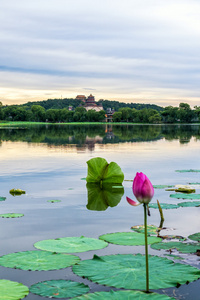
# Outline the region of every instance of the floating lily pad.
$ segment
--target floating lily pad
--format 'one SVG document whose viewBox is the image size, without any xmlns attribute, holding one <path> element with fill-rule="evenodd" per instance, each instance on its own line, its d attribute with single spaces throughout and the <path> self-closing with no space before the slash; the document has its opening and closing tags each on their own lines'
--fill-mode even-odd
<svg viewBox="0 0 200 300">
<path fill-rule="evenodd" d="M 122 245 L 128 245 L 132 246 L 139 245 L 145 245 L 145 238 L 144 234 L 136 232 L 115 232 L 117 233 L 112 233 L 101 235 L 99 238 L 113 244 Z M 148 244 L 157 243 L 161 241 L 161 239 L 154 236 L 150 236 L 149 238 L 148 236 Z"/>
<path fill-rule="evenodd" d="M 189 239 L 200 242 L 200 232 L 193 234 L 188 236 Z"/>
<path fill-rule="evenodd" d="M 191 243 L 173 242 L 161 242 L 163 243 L 159 243 L 151 245 L 151 248 L 158 250 L 164 249 L 165 250 L 170 250 L 175 249 L 181 253 L 195 253 L 199 248 L 200 250 L 200 244 Z"/>
<path fill-rule="evenodd" d="M 200 205 L 200 201 L 189 201 L 191 202 L 186 202 L 178 203 L 178 206 L 183 207 L 199 207 Z"/>
<path fill-rule="evenodd" d="M 160 204 L 161 208 L 164 209 L 177 209 L 178 207 L 179 206 L 175 204 L 161 203 Z M 158 207 L 157 203 L 150 203 L 148 204 L 149 208 L 159 209 L 158 208 Z"/>
<path fill-rule="evenodd" d="M 5 218 L 17 218 L 22 217 L 25 215 L 23 214 L 11 213 L 7 213 L 5 214 L 0 214 L 0 217 Z"/>
<path fill-rule="evenodd" d="M 157 233 L 158 227 L 157 227 L 154 225 L 147 225 L 147 233 L 149 236 L 152 235 L 157 235 Z M 132 226 L 131 229 L 139 233 L 143 233 L 145 232 L 144 225 L 135 225 L 137 226 Z"/>
<path fill-rule="evenodd" d="M 0 299 L 3 300 L 17 300 L 22 299 L 28 295 L 29 294 L 29 290 L 27 286 L 26 286 L 21 283 L 16 282 L 2 279 L 1 281 L 0 279 Z"/>
<path fill-rule="evenodd" d="M 194 183 L 187 183 L 190 185 L 200 185 L 200 183 L 196 182 Z"/>
<path fill-rule="evenodd" d="M 92 183 L 118 183 L 122 183 L 124 179 L 124 175 L 121 169 L 117 163 L 113 162 L 112 161 L 109 165 L 108 163 L 105 159 L 100 157 L 95 157 L 97 158 L 93 158 L 88 161 L 87 160 L 88 168 L 88 174 L 86 178 L 86 181 Z"/>
<path fill-rule="evenodd" d="M 80 260 L 80 258 L 76 256 L 68 254 L 54 253 L 49 252 L 45 251 L 40 251 L 34 250 L 32 251 L 27 251 L 8 254 L 0 257 L 0 265 L 5 267 L 26 270 L 33 270 L 33 271 L 37 270 L 41 271 L 42 270 L 46 271 L 47 270 L 56 270 L 68 267 L 76 263 Z"/>
<path fill-rule="evenodd" d="M 89 287 L 85 284 L 72 281 L 68 280 L 49 280 L 51 281 L 46 281 L 40 282 L 31 286 L 30 288 L 30 292 L 34 294 L 39 295 L 43 297 L 56 298 L 69 298 L 78 296 L 88 292 L 89 291 Z"/>
<path fill-rule="evenodd" d="M 26 193 L 24 190 L 18 189 L 12 189 L 8 192 L 12 195 L 15 196 L 19 196 Z"/>
<path fill-rule="evenodd" d="M 86 188 L 87 186 L 88 196 L 88 200 L 87 209 L 92 210 L 99 211 L 103 211 L 107 209 L 109 207 L 113 207 L 117 205 L 120 201 L 124 193 L 124 189 L 122 185 L 120 184 L 117 189 L 113 188 L 112 184 L 105 184 L 101 187 L 99 183 L 87 183 Z"/>
<path fill-rule="evenodd" d="M 105 285 L 119 288 L 132 289 L 145 289 L 146 282 L 145 263 L 145 256 L 140 254 L 133 255 L 129 254 L 123 255 L 119 254 L 117 255 L 102 256 L 100 257 L 94 255 L 93 259 L 89 260 L 85 260 L 73 266 L 73 272 L 78 275 L 85 277 L 94 282 Z M 155 256 L 149 256 L 149 278 L 150 280 L 149 285 L 150 289 L 155 289 L 168 288 L 196 280 L 200 277 L 200 270 L 189 265 L 186 265 L 174 262 L 166 258 Z"/>
<path fill-rule="evenodd" d="M 196 191 L 196 190 L 192 188 L 178 187 L 180 188 L 176 188 L 175 191 L 175 192 L 179 192 L 189 194 L 197 192 Z"/>
<path fill-rule="evenodd" d="M 58 203 L 62 201 L 60 200 L 47 200 L 47 202 L 54 203 Z"/>
<path fill-rule="evenodd" d="M 152 186 L 156 189 L 162 189 L 175 187 L 172 185 L 154 185 Z"/>
<path fill-rule="evenodd" d="M 188 170 L 176 170 L 176 172 L 184 173 L 187 172 L 200 172 L 200 170 L 190 169 Z"/>
<path fill-rule="evenodd" d="M 171 198 L 182 199 L 200 199 L 200 194 L 182 194 L 176 193 L 178 194 L 171 194 L 170 196 Z"/>
<path fill-rule="evenodd" d="M 148 299 L 155 300 L 175 300 L 175 298 L 172 298 L 168 296 L 162 294 L 152 293 L 147 293 L 140 291 L 125 290 L 121 290 L 115 291 L 112 290 L 108 292 L 97 292 L 88 294 L 73 298 L 73 299 L 70 300 L 76 300 L 74 299 L 81 300 L 108 300 L 106 299 L 113 300 L 128 300 L 132 299 L 139 300 L 144 299 L 144 300 Z"/>
<path fill-rule="evenodd" d="M 6 197 L 0 197 L 0 201 L 5 201 L 6 199 Z"/>
<path fill-rule="evenodd" d="M 46 240 L 40 241 L 34 244 L 35 247 L 42 250 L 61 253 L 66 253 L 83 252 L 92 250 L 96 250 L 104 248 L 108 245 L 107 243 L 101 240 L 93 238 L 89 238 L 82 236 L 80 237 L 69 237 L 53 239 Z"/>
</svg>

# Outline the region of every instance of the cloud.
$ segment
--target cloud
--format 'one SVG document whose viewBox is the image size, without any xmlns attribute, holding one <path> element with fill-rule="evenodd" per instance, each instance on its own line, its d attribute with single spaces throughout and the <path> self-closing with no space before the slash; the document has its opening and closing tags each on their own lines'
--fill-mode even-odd
<svg viewBox="0 0 200 300">
<path fill-rule="evenodd" d="M 29 98 L 41 99 L 46 93 L 61 94 L 65 97 L 71 97 L 84 91 L 83 86 L 91 86 L 90 90 L 94 90 L 100 98 L 115 98 L 121 100 L 151 101 L 156 104 L 162 98 L 166 103 L 173 100 L 175 106 L 180 99 L 187 99 L 195 104 L 200 94 L 199 80 L 200 68 L 200 60 L 199 56 L 200 46 L 199 38 L 200 30 L 200 2 L 192 0 L 170 0 L 166 1 L 152 0 L 118 0 L 114 1 L 108 0 L 47 0 L 25 1 L 3 0 L 0 4 L 1 31 L 0 40 L 1 45 L 0 74 L 1 85 L 4 90 L 0 95 L 2 101 L 8 103 L 15 101 L 20 101 L 20 89 L 21 91 L 21 101 L 25 102 L 24 95 L 30 93 Z M 16 100 L 14 94 L 14 90 L 18 96 Z M 34 90 L 39 92 L 33 94 Z"/>
</svg>

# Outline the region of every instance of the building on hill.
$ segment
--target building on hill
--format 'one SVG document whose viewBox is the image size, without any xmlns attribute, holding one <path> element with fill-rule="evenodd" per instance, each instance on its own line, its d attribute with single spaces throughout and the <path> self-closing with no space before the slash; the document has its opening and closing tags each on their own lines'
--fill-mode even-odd
<svg viewBox="0 0 200 300">
<path fill-rule="evenodd" d="M 103 106 L 101 105 L 97 105 L 96 101 L 95 103 L 95 98 L 91 93 L 87 98 L 85 102 L 84 108 L 88 111 L 89 110 L 94 110 L 98 112 L 102 110 L 103 110 Z"/>
<path fill-rule="evenodd" d="M 80 100 L 84 102 L 86 102 L 86 96 L 84 95 L 77 95 L 76 98 L 76 100 Z"/>
</svg>

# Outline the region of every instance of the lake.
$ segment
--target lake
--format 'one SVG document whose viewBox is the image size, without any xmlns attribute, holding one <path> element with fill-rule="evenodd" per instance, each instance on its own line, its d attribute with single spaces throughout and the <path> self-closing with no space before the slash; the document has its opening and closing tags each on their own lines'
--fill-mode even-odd
<svg viewBox="0 0 200 300">
<path fill-rule="evenodd" d="M 0 238 L 1 242 L 0 255 L 21 251 L 35 250 L 34 243 L 41 240 L 63 237 L 83 236 L 97 238 L 102 234 L 116 232 L 128 232 L 132 226 L 143 224 L 143 206 L 133 207 L 126 202 L 126 196 L 133 199 L 132 190 L 132 181 L 137 171 L 145 173 L 154 185 L 185 185 L 189 183 L 200 183 L 200 177 L 198 172 L 175 172 L 179 170 L 200 169 L 200 125 L 194 125 L 63 125 L 54 125 L 38 126 L 27 128 L 12 128 L 0 129 L 0 197 L 6 197 L 5 201 L 0 202 L 1 214 L 10 213 L 21 213 L 25 215 L 20 218 L 0 218 Z M 104 157 L 109 162 L 114 161 L 120 166 L 125 175 L 124 188 L 124 193 L 119 204 L 114 207 L 109 207 L 103 211 L 97 211 L 87 208 L 88 198 L 88 192 L 86 187 L 87 161 L 95 157 Z M 91 292 L 98 291 L 108 291 L 112 288 L 93 283 L 72 273 L 71 268 L 54 271 L 26 271 L 8 268 L 0 267 L 1 278 L 21 282 L 29 287 L 33 284 L 45 280 L 58 279 L 75 280 L 89 285 Z M 165 219 L 164 224 L 166 234 L 180 235 L 186 237 L 199 231 L 200 220 L 199 207 L 181 207 L 177 209 L 163 209 Z M 111 244 L 103 249 L 75 254 L 82 259 L 90 259 L 95 254 L 100 255 L 138 253 L 144 254 L 144 246 L 121 246 Z M 199 280 L 177 288 L 161 289 L 156 291 L 180 299 L 194 300 L 198 299 L 200 284 Z M 172 192 L 161 189 L 155 189 L 155 193 L 152 203 L 156 203 L 157 198 L 160 202 L 176 204 L 181 201 L 169 197 Z M 160 217 L 158 209 L 150 209 L 151 215 L 148 219 L 148 224 L 160 225 Z M 195 255 L 190 255 L 188 260 L 191 265 L 199 268 L 199 257 Z M 8 192 L 13 188 L 25 190 L 26 194 L 14 197 Z M 44 299 L 39 296 L 30 293 L 26 298 L 27 300 Z M 164 251 L 157 251 L 149 248 L 149 254 L 158 255 L 164 255 Z M 62 202 L 52 203 L 46 201 L 58 199 Z M 200 193 L 198 185 L 195 193 Z"/>
</svg>

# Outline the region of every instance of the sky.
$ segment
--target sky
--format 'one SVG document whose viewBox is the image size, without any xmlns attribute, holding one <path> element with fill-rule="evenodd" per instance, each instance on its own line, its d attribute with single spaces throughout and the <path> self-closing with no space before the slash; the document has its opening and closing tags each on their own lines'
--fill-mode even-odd
<svg viewBox="0 0 200 300">
<path fill-rule="evenodd" d="M 149 103 L 164 106 L 172 105 L 177 107 L 180 102 L 188 102 L 192 107 L 200 105 L 200 0 L 194 0 L 35 0 L 0 0 L 0 7 L 0 100 L 4 105 L 19 104 L 31 101 L 38 101 L 57 98 L 74 98 L 80 94 L 86 95 L 93 94 L 96 100 L 103 99 L 137 103 Z"/>
</svg>

